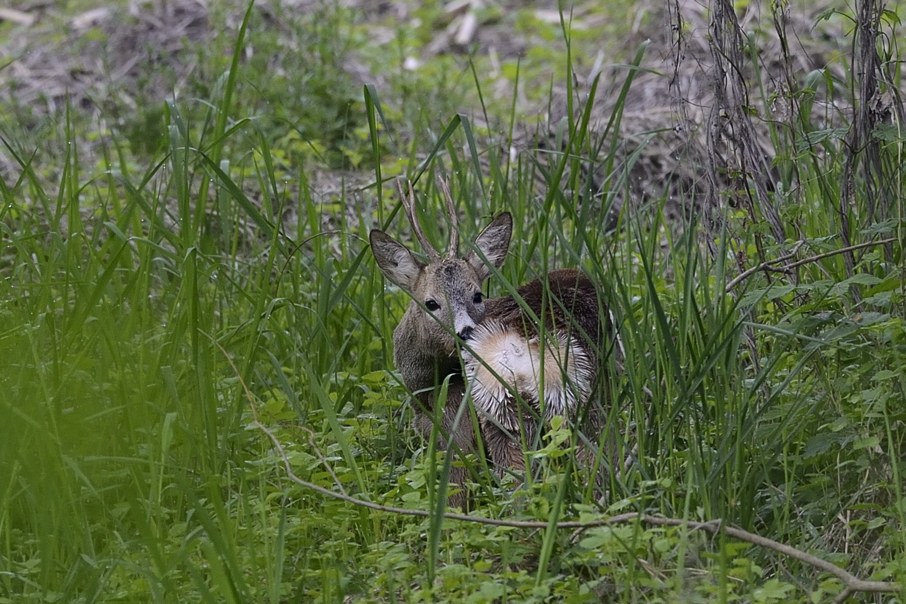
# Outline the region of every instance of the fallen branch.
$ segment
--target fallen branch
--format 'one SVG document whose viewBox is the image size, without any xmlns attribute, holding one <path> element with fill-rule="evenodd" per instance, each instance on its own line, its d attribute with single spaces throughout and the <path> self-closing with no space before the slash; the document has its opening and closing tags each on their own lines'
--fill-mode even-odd
<svg viewBox="0 0 906 604">
<path fill-rule="evenodd" d="M 863 580 L 839 566 L 796 548 L 736 527 L 724 524 L 720 521 L 697 522 L 634 512 L 630 512 L 600 519 L 588 521 L 559 521 L 554 526 L 558 529 L 572 529 L 580 531 L 591 528 L 636 522 L 653 526 L 688 527 L 714 535 L 723 534 L 798 560 L 808 565 L 837 577 L 844 584 L 844 589 L 836 598 L 835 602 L 842 602 L 855 592 L 882 593 L 897 593 L 903 588 L 898 584 L 891 582 Z M 294 473 L 284 448 L 274 434 L 256 420 L 251 426 L 261 430 L 271 441 L 281 459 L 288 478 L 298 485 L 328 497 L 346 502 L 353 505 L 391 514 L 428 518 L 434 514 L 425 510 L 382 505 L 333 491 L 300 478 Z M 483 517 L 445 511 L 444 519 L 488 525 L 540 530 L 549 528 L 550 522 L 543 521 L 508 520 Z"/>
<path fill-rule="evenodd" d="M 769 267 L 786 261 L 795 256 L 801 247 L 805 242 L 800 239 L 794 246 L 792 251 L 776 259 L 764 262 L 754 267 L 748 269 L 736 277 L 728 283 L 725 289 L 727 294 L 738 284 L 753 274 L 761 271 Z"/>
<path fill-rule="evenodd" d="M 35 17 L 26 12 L 9 8 L 0 8 L 0 22 L 6 21 L 20 25 L 29 26 L 33 24 L 35 20 Z"/>
<path fill-rule="evenodd" d="M 556 529 L 570 529 L 581 531 L 591 528 L 636 522 L 653 526 L 688 527 L 715 535 L 723 534 L 795 559 L 838 578 L 845 587 L 834 601 L 843 602 L 856 592 L 879 593 L 898 593 L 905 587 L 893 582 L 863 580 L 839 566 L 796 548 L 736 527 L 724 524 L 719 520 L 698 522 L 634 512 L 630 512 L 596 520 L 584 521 L 560 521 L 553 525 Z M 284 447 L 277 437 L 258 420 L 255 398 L 229 354 L 211 334 L 205 334 L 220 350 L 234 371 L 247 398 L 254 418 L 251 426 L 262 431 L 272 443 L 280 458 L 289 479 L 300 486 L 330 498 L 346 502 L 352 505 L 392 514 L 427 518 L 434 514 L 424 510 L 382 505 L 330 490 L 305 480 L 295 474 Z M 549 528 L 551 523 L 544 521 L 504 520 L 449 512 L 444 512 L 443 518 L 450 520 L 488 525 L 539 530 Z"/>
<path fill-rule="evenodd" d="M 774 265 L 780 264 L 794 257 L 805 242 L 804 240 L 798 241 L 790 252 L 778 258 L 763 262 L 746 270 L 728 283 L 725 288 L 725 293 L 730 293 L 738 284 L 757 272 L 765 270 L 774 270 L 784 272 L 788 272 L 797 267 L 810 263 L 816 262 L 825 258 L 861 249 L 896 242 L 897 238 L 886 238 L 840 248 L 802 259 L 784 266 L 778 269 L 772 269 Z"/>
</svg>

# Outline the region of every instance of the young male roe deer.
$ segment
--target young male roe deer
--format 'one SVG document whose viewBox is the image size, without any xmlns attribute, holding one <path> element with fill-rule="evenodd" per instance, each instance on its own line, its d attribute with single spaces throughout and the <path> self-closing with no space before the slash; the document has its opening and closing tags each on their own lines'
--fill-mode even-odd
<svg viewBox="0 0 906 604">
<path fill-rule="evenodd" d="M 496 471 L 524 469 L 523 442 L 531 444 L 539 422 L 560 415 L 573 422 L 583 415 L 585 422 L 597 423 L 585 407 L 597 385 L 597 361 L 604 335 L 596 288 L 586 274 L 574 269 L 556 270 L 517 289 L 517 295 L 484 300 L 482 284 L 506 259 L 513 227 L 512 215 L 501 212 L 481 231 L 470 251 L 460 256 L 458 226 L 452 200 L 445 184 L 441 183 L 451 221 L 450 245 L 443 255 L 431 246 L 416 219 L 413 191 L 400 192 L 407 218 L 428 259 L 425 263 L 407 248 L 380 230 L 371 230 L 370 244 L 379 269 L 389 280 L 409 293 L 412 299 L 402 319 L 394 331 L 394 359 L 405 385 L 417 396 L 416 428 L 430 436 L 436 411 L 440 419 L 441 445 L 463 455 L 475 451 L 476 441 L 467 413 L 455 421 L 468 384 L 478 414 L 481 435 Z M 449 376 L 448 389 L 444 409 L 435 409 L 438 387 Z M 454 464 L 449 482 L 461 486 L 466 471 Z M 454 503 L 462 502 L 462 496 L 450 499 Z"/>
</svg>

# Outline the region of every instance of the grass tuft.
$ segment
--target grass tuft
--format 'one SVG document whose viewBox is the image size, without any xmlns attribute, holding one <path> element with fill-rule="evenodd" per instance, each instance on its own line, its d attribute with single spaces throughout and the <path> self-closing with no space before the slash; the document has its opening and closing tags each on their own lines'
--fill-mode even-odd
<svg viewBox="0 0 906 604">
<path fill-rule="evenodd" d="M 787 237 L 779 239 L 752 199 L 753 175 L 742 166 L 700 166 L 720 190 L 681 190 L 651 164 L 670 127 L 638 125 L 638 88 L 660 77 L 649 43 L 621 51 L 621 66 L 587 75 L 589 50 L 601 41 L 582 28 L 596 12 L 564 5 L 558 24 L 527 8 L 480 15 L 483 28 L 501 22 L 549 39 L 517 57 L 416 53 L 445 17 L 434 7 L 410 7 L 413 19 L 390 23 L 348 7 L 318 6 L 311 15 L 244 1 L 205 14 L 215 27 L 205 42 L 184 41 L 199 63 L 181 93 L 141 97 L 133 88 L 94 106 L 73 101 L 46 113 L 3 95 L 0 123 L 0 393 L 0 602 L 184 601 L 663 600 L 824 601 L 845 592 L 840 579 L 807 563 L 700 526 L 720 521 L 809 552 L 863 578 L 906 586 L 906 498 L 904 494 L 906 319 L 903 260 L 903 136 L 898 103 L 853 146 L 850 116 L 868 119 L 858 85 L 864 72 L 836 54 L 827 68 L 799 75 L 784 54 L 789 99 L 766 88 L 772 65 L 741 64 L 740 74 L 752 79 L 750 118 L 783 101 L 792 111 L 752 125 L 774 153 L 768 196 Z M 605 419 L 601 435 L 560 426 L 525 444 L 530 476 L 497 480 L 479 455 L 467 460 L 472 481 L 469 513 L 483 518 L 538 522 L 541 529 L 454 521 L 446 515 L 452 457 L 411 430 L 412 404 L 392 364 L 392 332 L 409 299 L 383 283 L 366 243 L 373 226 L 409 239 L 393 186 L 399 176 L 416 185 L 426 236 L 438 245 L 450 236 L 437 179 L 449 180 L 467 243 L 491 215 L 506 209 L 516 217 L 511 255 L 489 284 L 492 295 L 513 295 L 519 285 L 557 267 L 579 266 L 595 280 L 616 330 L 599 357 L 606 383 L 594 401 Z M 898 100 L 899 48 L 885 44 L 877 98 Z M 632 521 L 563 531 L 560 520 L 596 521 L 629 512 L 680 519 L 675 526 Z M 354 506 L 290 480 L 286 468 L 309 484 L 375 504 L 425 512 L 413 517 Z M 900 22 L 888 10 L 878 26 L 896 41 Z M 528 107 L 540 101 L 562 113 L 541 121 Z M 576 458 L 581 445 L 597 453 L 593 470 Z M 780 13 L 762 35 L 793 28 Z M 398 31 L 392 50 L 370 41 Z M 648 170 L 656 182 L 640 193 L 639 174 Z M 478 422 L 473 409 L 463 406 L 459 421 Z"/>
</svg>

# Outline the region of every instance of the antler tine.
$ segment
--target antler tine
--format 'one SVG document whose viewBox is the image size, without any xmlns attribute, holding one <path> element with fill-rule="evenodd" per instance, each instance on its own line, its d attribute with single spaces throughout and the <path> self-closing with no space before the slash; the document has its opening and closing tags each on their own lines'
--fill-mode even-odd
<svg viewBox="0 0 906 604">
<path fill-rule="evenodd" d="M 459 253 L 459 227 L 458 218 L 448 184 L 444 178 L 438 178 L 438 182 L 444 197 L 450 221 L 450 240 L 447 255 L 453 257 L 458 257 Z"/>
<path fill-rule="evenodd" d="M 402 179 L 397 179 L 397 186 L 406 216 L 409 222 L 412 227 L 416 237 L 424 250 L 432 260 L 438 259 L 441 255 L 431 245 L 421 228 L 415 213 L 415 197 L 413 187 L 411 181 L 406 181 L 408 184 L 408 194 L 403 190 Z"/>
</svg>

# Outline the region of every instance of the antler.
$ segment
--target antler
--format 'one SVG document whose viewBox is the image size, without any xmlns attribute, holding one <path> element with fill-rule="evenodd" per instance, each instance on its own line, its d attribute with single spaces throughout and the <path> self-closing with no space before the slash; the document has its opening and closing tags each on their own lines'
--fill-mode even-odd
<svg viewBox="0 0 906 604">
<path fill-rule="evenodd" d="M 445 200 L 450 221 L 450 237 L 449 246 L 447 252 L 447 256 L 452 257 L 458 257 L 459 253 L 459 228 L 458 219 L 454 204 L 447 182 L 442 178 L 437 179 Z"/>
<path fill-rule="evenodd" d="M 431 245 L 421 228 L 415 214 L 415 196 L 411 181 L 407 180 L 408 186 L 408 196 L 403 188 L 402 179 L 397 179 L 397 185 L 403 207 L 409 222 L 412 227 L 416 237 L 424 250 L 430 257 L 432 261 L 439 259 L 440 255 Z"/>
</svg>

